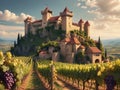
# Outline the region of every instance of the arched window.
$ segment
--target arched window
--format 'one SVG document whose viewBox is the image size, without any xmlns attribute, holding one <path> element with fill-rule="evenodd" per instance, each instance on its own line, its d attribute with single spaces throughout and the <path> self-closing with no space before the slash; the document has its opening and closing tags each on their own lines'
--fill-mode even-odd
<svg viewBox="0 0 120 90">
<path fill-rule="evenodd" d="M 100 63 L 99 59 L 97 59 L 96 58 L 95 63 Z"/>
</svg>

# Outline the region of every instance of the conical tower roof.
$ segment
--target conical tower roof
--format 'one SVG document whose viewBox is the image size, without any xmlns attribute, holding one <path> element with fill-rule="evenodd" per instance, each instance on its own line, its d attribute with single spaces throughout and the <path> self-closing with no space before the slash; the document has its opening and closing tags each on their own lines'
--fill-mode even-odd
<svg viewBox="0 0 120 90">
<path fill-rule="evenodd" d="M 90 26 L 90 24 L 87 20 L 85 23 L 86 26 Z"/>
</svg>

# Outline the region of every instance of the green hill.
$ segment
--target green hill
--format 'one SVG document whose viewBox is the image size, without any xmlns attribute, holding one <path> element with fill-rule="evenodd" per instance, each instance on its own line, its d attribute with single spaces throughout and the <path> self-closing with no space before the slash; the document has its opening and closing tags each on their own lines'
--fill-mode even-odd
<svg viewBox="0 0 120 90">
<path fill-rule="evenodd" d="M 22 37 L 18 34 L 17 42 L 14 42 L 14 47 L 11 48 L 11 52 L 15 55 L 24 55 L 26 56 L 38 54 L 36 53 L 40 50 L 42 43 L 45 43 L 49 41 L 57 41 L 63 39 L 65 36 L 65 32 L 62 30 L 55 30 L 51 28 L 47 28 L 47 30 L 39 29 L 37 31 L 35 35 L 34 35 L 30 33 L 26 36 Z"/>
<path fill-rule="evenodd" d="M 64 39 L 66 38 L 64 37 L 69 37 L 71 36 L 72 38 L 72 35 L 78 39 L 81 44 L 82 45 L 86 47 L 92 46 L 90 47 L 97 46 L 98 48 L 102 48 L 100 50 L 102 49 L 102 56 L 104 53 L 104 51 L 101 46 L 102 45 L 100 41 L 100 43 L 95 41 L 86 35 L 86 33 L 82 31 L 75 30 L 70 32 L 70 36 L 67 36 L 65 31 L 63 30 L 55 30 L 54 27 L 50 26 L 48 27 L 47 27 L 44 29 L 39 29 L 37 30 L 35 35 L 34 35 L 30 33 L 29 33 L 23 37 L 22 38 L 20 34 L 18 34 L 17 42 L 14 42 L 14 47 L 11 48 L 12 55 L 13 54 L 19 56 L 20 56 L 24 55 L 22 56 L 38 55 L 38 53 L 40 50 L 44 50 L 48 52 L 49 45 L 50 46 L 54 46 L 55 48 L 55 52 L 56 50 L 60 50 L 59 46 L 60 48 L 59 44 L 56 43 L 58 43 Z M 99 44 L 101 45 L 98 45 Z"/>
</svg>

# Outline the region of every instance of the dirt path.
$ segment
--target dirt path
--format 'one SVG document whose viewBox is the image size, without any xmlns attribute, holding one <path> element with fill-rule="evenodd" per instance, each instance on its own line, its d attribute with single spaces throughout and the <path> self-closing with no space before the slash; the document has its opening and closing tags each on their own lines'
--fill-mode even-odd
<svg viewBox="0 0 120 90">
<path fill-rule="evenodd" d="M 35 71 L 35 70 L 34 66 L 33 68 L 25 79 L 21 85 L 17 90 L 47 90 L 43 85 L 41 81 Z"/>
<path fill-rule="evenodd" d="M 33 69 L 31 76 L 30 75 L 30 80 L 29 81 L 26 89 L 24 90 L 45 90 L 47 89 L 43 87 L 42 83 L 34 70 Z"/>
<path fill-rule="evenodd" d="M 17 90 L 49 90 L 43 86 L 46 86 L 44 85 L 43 84 L 41 80 L 41 77 L 39 77 L 39 72 L 38 75 L 35 69 L 35 67 L 33 67 L 33 68 L 24 80 L 22 84 Z M 59 78 L 58 78 L 55 83 L 55 90 L 81 90 L 73 86 Z"/>
<path fill-rule="evenodd" d="M 56 90 L 81 90 L 79 89 L 78 88 L 73 86 L 74 85 L 71 85 L 68 83 L 59 78 L 58 78 L 55 83 Z"/>
<path fill-rule="evenodd" d="M 32 75 L 32 69 L 29 74 L 26 76 L 22 82 L 23 82 L 17 90 L 25 90 L 26 86 L 28 83 L 30 79 L 31 73 Z"/>
</svg>

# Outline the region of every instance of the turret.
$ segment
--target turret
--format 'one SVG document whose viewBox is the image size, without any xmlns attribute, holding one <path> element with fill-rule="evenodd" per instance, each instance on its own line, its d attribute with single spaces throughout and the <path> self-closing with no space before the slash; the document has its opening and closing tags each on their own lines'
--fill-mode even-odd
<svg viewBox="0 0 120 90">
<path fill-rule="evenodd" d="M 66 30 L 66 34 L 68 34 L 69 33 L 72 26 L 72 19 L 73 15 L 72 11 L 68 11 L 70 10 L 66 7 L 63 11 L 63 12 L 60 13 L 60 15 L 62 18 L 62 29 L 65 30 Z"/>
<path fill-rule="evenodd" d="M 42 18 L 42 27 L 48 26 L 47 25 L 48 20 L 52 17 L 52 12 L 47 6 L 42 12 L 41 10 Z"/>
<path fill-rule="evenodd" d="M 86 21 L 84 25 L 84 28 L 85 34 L 88 38 L 90 35 L 90 25 L 88 21 Z"/>
<path fill-rule="evenodd" d="M 30 29 L 30 27 L 29 26 L 32 21 L 32 18 L 31 17 L 27 17 L 24 21 L 25 25 L 25 35 L 27 35 Z"/>
<path fill-rule="evenodd" d="M 78 23 L 78 24 L 80 27 L 80 31 L 84 31 L 84 22 L 81 18 L 79 22 Z"/>
</svg>

